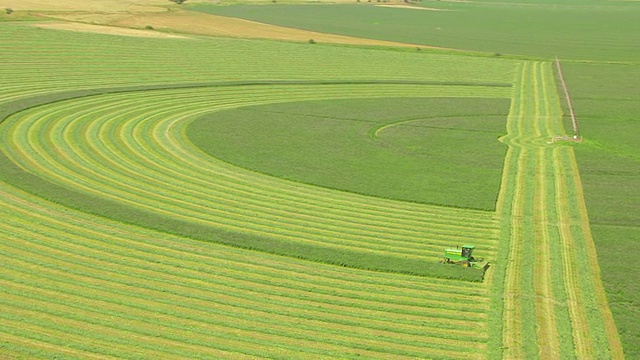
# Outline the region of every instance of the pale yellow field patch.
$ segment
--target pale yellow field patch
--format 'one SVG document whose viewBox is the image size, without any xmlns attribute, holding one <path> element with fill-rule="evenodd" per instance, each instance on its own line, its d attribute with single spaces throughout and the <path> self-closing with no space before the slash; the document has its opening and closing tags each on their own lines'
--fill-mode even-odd
<svg viewBox="0 0 640 360">
<path fill-rule="evenodd" d="M 66 24 L 58 23 L 36 25 L 44 28 L 105 33 L 114 35 L 175 38 L 182 34 L 229 37 L 268 39 L 291 41 L 309 41 L 355 45 L 427 48 L 434 48 L 428 46 L 393 42 L 321 33 L 266 24 L 240 19 L 182 10 L 179 6 L 167 0 L 0 0 L 0 8 L 11 8 L 15 10 L 27 11 L 33 14 L 70 23 Z M 346 0 L 319 0 L 324 3 L 338 3 Z M 209 0 L 193 0 L 189 3 L 210 2 Z M 149 26 L 158 31 L 143 30 Z M 414 7 L 420 9 L 428 8 Z"/>
<path fill-rule="evenodd" d="M 442 9 L 426 7 L 415 6 L 407 5 L 377 5 L 375 6 L 382 7 L 396 8 L 411 9 L 416 10 L 437 11 L 451 11 L 447 9 Z"/>
<path fill-rule="evenodd" d="M 321 33 L 266 24 L 240 19 L 186 11 L 173 11 L 161 13 L 143 14 L 125 17 L 111 22 L 107 25 L 131 28 L 143 28 L 148 25 L 157 30 L 170 31 L 179 33 L 216 36 L 250 38 L 273 39 L 289 41 L 308 41 L 312 39 L 317 42 L 336 43 L 358 45 L 380 45 L 384 46 L 425 47 L 425 46 L 359 38 Z"/>
<path fill-rule="evenodd" d="M 188 37 L 179 35 L 169 34 L 147 30 L 143 30 L 123 28 L 108 26 L 94 25 L 81 23 L 63 22 L 53 22 L 51 23 L 47 23 L 35 24 L 34 26 L 41 28 L 59 30 L 76 31 L 98 33 L 125 36 L 145 37 L 164 38 L 179 38 L 183 39 Z"/>
<path fill-rule="evenodd" d="M 166 11 L 166 7 L 173 4 L 167 0 L 74 0 L 0 0 L 0 8 L 10 8 L 14 10 L 49 11 L 76 11 L 99 12 L 143 12 Z"/>
</svg>

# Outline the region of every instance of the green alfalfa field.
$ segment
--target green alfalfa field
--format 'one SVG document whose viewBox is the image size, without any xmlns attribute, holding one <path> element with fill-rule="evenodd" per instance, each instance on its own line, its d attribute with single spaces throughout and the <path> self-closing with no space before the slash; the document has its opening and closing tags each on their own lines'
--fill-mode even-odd
<svg viewBox="0 0 640 360">
<path fill-rule="evenodd" d="M 561 58 L 566 78 L 578 118 L 584 142 L 575 146 L 575 150 L 590 220 L 607 294 L 627 355 L 632 358 L 637 356 L 633 345 L 639 340 L 640 329 L 636 325 L 639 291 L 636 279 L 632 274 L 633 261 L 626 261 L 620 257 L 621 253 L 640 254 L 638 205 L 640 197 L 637 184 L 640 154 L 635 143 L 639 135 L 638 121 L 637 78 L 640 60 L 637 40 L 640 28 L 637 22 L 640 6 L 635 2 L 561 1 L 542 1 L 528 2 L 512 1 L 490 2 L 478 1 L 469 3 L 430 1 L 411 4 L 441 11 L 418 11 L 407 8 L 392 9 L 360 4 L 342 7 L 337 12 L 329 6 L 217 6 L 195 5 L 196 10 L 241 17 L 247 19 L 311 30 L 317 30 L 396 41 L 478 51 L 496 56 L 522 55 L 532 58 Z M 571 130 L 567 106 L 563 104 L 565 129 Z"/>
<path fill-rule="evenodd" d="M 224 39 L 171 40 L 128 38 L 33 29 L 14 22 L 3 26 L 13 41 L 3 55 L 3 78 L 9 79 L 3 91 L 3 161 L 4 249 L 2 350 L 27 357 L 86 357 L 92 354 L 121 357 L 357 357 L 466 357 L 469 345 L 478 357 L 535 356 L 548 339 L 536 335 L 537 313 L 550 305 L 533 294 L 546 291 L 561 303 L 592 287 L 589 273 L 572 281 L 565 273 L 585 265 L 590 250 L 567 242 L 575 237 L 510 219 L 520 204 L 550 204 L 545 217 L 563 219 L 579 213 L 579 202 L 554 203 L 555 194 L 574 190 L 576 177 L 527 177 L 527 171 L 537 174 L 576 172 L 567 150 L 576 152 L 591 218 L 588 177 L 583 175 L 579 146 L 552 146 L 548 152 L 532 152 L 542 134 L 556 135 L 564 131 L 551 63 L 509 59 L 493 54 L 463 54 Z M 306 180 L 304 166 L 258 168 L 220 155 L 221 147 L 233 150 L 234 141 L 207 147 L 193 132 L 197 125 L 220 119 L 234 129 L 265 138 L 275 129 L 260 122 L 279 119 L 267 116 L 243 117 L 243 124 L 232 123 L 234 114 L 259 110 L 264 115 L 278 111 L 290 119 L 297 108 L 298 119 L 326 134 L 327 119 L 344 119 L 345 106 L 355 113 L 385 104 L 401 125 L 385 128 L 384 120 L 394 124 L 394 116 L 371 122 L 336 141 L 344 146 L 367 148 L 371 129 L 387 129 L 386 159 L 424 159 L 429 146 L 416 141 L 405 120 L 442 132 L 446 119 L 455 119 L 438 138 L 440 152 L 462 131 L 483 129 L 489 119 L 492 125 L 482 141 L 496 152 L 486 163 L 506 161 L 501 190 L 487 186 L 482 199 L 470 206 L 424 196 L 412 202 L 368 184 L 366 189 L 341 188 L 321 179 Z M 605 325 L 595 322 L 579 328 L 581 307 L 552 306 L 561 343 L 553 344 L 562 357 L 614 355 Z M 473 275 L 436 266 L 443 247 L 470 240 L 485 250 L 481 254 L 495 263 L 484 283 L 471 282 Z M 551 268 L 541 270 L 532 264 L 536 250 L 550 251 Z M 518 119 L 545 114 L 556 122 L 520 127 Z M 263 165 L 264 153 L 251 158 L 251 148 L 228 152 Z M 525 243 L 510 240 L 514 228 L 530 226 Z M 309 134 L 288 127 L 290 140 L 310 142 Z M 604 279 L 616 275 L 597 248 Z M 495 110 L 470 114 L 465 108 L 496 103 Z M 528 283 L 528 272 L 550 276 L 550 282 Z M 523 277 L 500 260 L 507 256 L 517 260 Z M 412 115 L 404 100 L 425 106 L 423 114 Z M 446 168 L 436 155 L 442 171 L 423 175 L 441 182 Z M 615 318 L 623 339 L 636 333 Z M 468 155 L 485 149 L 481 143 L 465 144 Z M 602 300 L 583 297 L 588 312 Z M 523 300 L 514 302 L 502 293 L 518 291 Z M 392 171 L 414 175 L 415 168 L 397 166 Z M 523 329 L 513 328 L 519 318 L 532 321 Z M 529 157 L 544 170 L 526 170 Z M 290 162 L 296 150 L 278 149 Z M 375 170 L 360 167 L 357 173 L 370 176 Z M 563 63 L 570 84 L 572 63 Z M 438 112 L 457 101 L 456 111 Z M 504 127 L 502 135 L 495 125 L 501 115 Z M 519 333 L 526 342 L 504 336 Z M 538 249 L 538 230 L 546 240 Z M 463 181 L 456 191 L 470 191 Z M 482 180 L 496 182 L 495 172 Z M 314 148 L 326 152 L 327 143 Z M 573 98 L 579 110 L 580 95 Z"/>
<path fill-rule="evenodd" d="M 25 357 L 103 357 L 134 358 L 179 357 L 237 358 L 248 357 L 464 357 L 469 346 L 483 358 L 489 350 L 489 290 L 480 273 L 440 267 L 439 261 L 444 247 L 471 240 L 481 248 L 480 257 L 494 258 L 497 250 L 497 222 L 494 212 L 441 206 L 352 193 L 291 181 L 238 167 L 204 153 L 186 135 L 190 123 L 213 111 L 278 102 L 386 98 L 391 94 L 411 94 L 412 98 L 508 99 L 515 63 L 429 54 L 279 42 L 198 38 L 172 41 L 36 29 L 25 23 L 6 23 L 2 27 L 13 41 L 3 53 L 3 76 L 11 79 L 3 89 L 3 193 L 2 350 Z M 405 61 L 408 53 L 416 66 L 383 74 L 377 69 L 390 62 Z M 446 75 L 426 73 L 416 78 L 420 67 L 450 67 Z M 369 61 L 375 53 L 379 67 L 362 67 L 357 59 Z M 273 60 L 258 67 L 246 53 Z M 184 53 L 190 53 L 193 60 L 184 64 Z"/>
</svg>

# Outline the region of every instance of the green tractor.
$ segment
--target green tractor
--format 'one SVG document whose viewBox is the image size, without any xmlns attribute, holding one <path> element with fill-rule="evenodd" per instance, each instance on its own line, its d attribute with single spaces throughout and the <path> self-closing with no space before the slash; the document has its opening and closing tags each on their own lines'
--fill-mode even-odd
<svg viewBox="0 0 640 360">
<path fill-rule="evenodd" d="M 485 269 L 488 267 L 488 263 L 483 261 L 482 259 L 475 259 L 473 256 L 473 252 L 476 246 L 468 245 L 463 245 L 462 247 L 450 248 L 445 249 L 443 263 L 452 264 L 459 264 L 466 268 L 469 267 L 479 269 Z"/>
</svg>

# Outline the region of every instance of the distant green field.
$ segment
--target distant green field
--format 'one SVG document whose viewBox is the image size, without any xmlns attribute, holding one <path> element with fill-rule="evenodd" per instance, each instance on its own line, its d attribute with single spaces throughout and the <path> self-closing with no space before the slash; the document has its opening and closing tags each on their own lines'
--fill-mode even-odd
<svg viewBox="0 0 640 360">
<path fill-rule="evenodd" d="M 493 210 L 500 185 L 503 159 L 506 147 L 497 139 L 505 133 L 505 121 L 509 108 L 509 101 L 505 99 L 443 98 L 390 98 L 291 103 L 248 107 L 209 114 L 190 125 L 186 133 L 194 143 L 212 156 L 249 169 L 284 178 L 327 187 L 386 198 L 458 207 Z"/>
<path fill-rule="evenodd" d="M 526 4 L 459 2 L 425 2 L 418 5 L 440 9 L 444 11 L 425 11 L 374 6 L 368 3 L 356 4 L 351 5 L 244 5 L 222 6 L 199 4 L 187 8 L 194 10 L 241 18 L 295 28 L 361 37 L 484 52 L 492 54 L 535 56 L 549 58 L 556 56 L 566 59 L 623 61 L 638 61 L 636 49 L 638 45 L 637 35 L 640 31 L 640 6 L 633 2 L 600 2 L 596 5 L 592 2 L 547 2 Z"/>
</svg>

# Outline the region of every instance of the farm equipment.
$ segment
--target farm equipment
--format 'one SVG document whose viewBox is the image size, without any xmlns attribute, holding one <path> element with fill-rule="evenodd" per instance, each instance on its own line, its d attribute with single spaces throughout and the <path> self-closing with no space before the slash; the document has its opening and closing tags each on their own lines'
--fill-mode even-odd
<svg viewBox="0 0 640 360">
<path fill-rule="evenodd" d="M 468 245 L 463 245 L 462 247 L 450 248 L 445 249 L 443 263 L 452 264 L 458 264 L 465 268 L 469 267 L 479 269 L 486 269 L 488 266 L 488 262 L 485 262 L 481 259 L 475 259 L 473 256 L 473 252 L 476 246 Z"/>
</svg>

